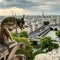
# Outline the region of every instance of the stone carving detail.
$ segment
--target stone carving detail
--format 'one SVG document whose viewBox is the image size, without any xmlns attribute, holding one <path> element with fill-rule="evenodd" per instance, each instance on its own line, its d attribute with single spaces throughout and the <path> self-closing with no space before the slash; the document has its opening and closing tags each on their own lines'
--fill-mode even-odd
<svg viewBox="0 0 60 60">
<path fill-rule="evenodd" d="M 10 52 L 8 57 L 7 60 L 25 60 L 27 58 L 23 55 L 15 55 L 16 51 L 20 48 L 25 47 L 25 45 L 22 41 L 21 43 L 17 43 L 16 46 L 14 46 L 11 50 L 11 52 Z"/>
<path fill-rule="evenodd" d="M 12 39 L 11 32 L 12 30 L 17 28 L 16 19 L 17 18 L 12 17 L 8 17 L 6 18 L 2 21 L 1 25 L 0 38 L 0 43 L 4 45 L 8 45 L 9 43 L 13 42 L 13 37 Z"/>
<path fill-rule="evenodd" d="M 26 57 L 23 55 L 16 55 L 10 60 L 26 60 Z"/>
<path fill-rule="evenodd" d="M 24 14 L 22 18 L 17 20 L 17 24 L 20 28 L 21 30 L 24 29 L 25 21 L 24 20 L 25 16 Z"/>
<path fill-rule="evenodd" d="M 8 46 L 9 48 L 9 44 L 12 44 L 10 43 L 14 44 L 12 42 L 15 42 L 16 43 L 13 39 L 11 33 L 11 32 L 13 29 L 17 29 L 19 26 L 21 30 L 22 28 L 23 30 L 25 22 L 24 21 L 24 14 L 23 17 L 20 19 L 18 19 L 14 17 L 8 17 L 3 20 L 1 24 L 0 35 L 0 44 L 5 45 L 3 46 Z M 25 60 L 23 59 L 19 59 L 22 58 L 21 56 L 17 56 L 13 57 L 15 53 L 17 50 L 18 49 L 24 46 L 22 46 L 23 44 L 24 43 L 20 44 L 18 42 L 11 50 L 9 54 L 7 59 L 4 60 L 9 60 L 13 59 L 14 60 L 16 58 L 18 60 Z M 24 56 L 22 57 L 24 58 Z"/>
<path fill-rule="evenodd" d="M 19 26 L 21 30 L 22 28 L 23 30 L 25 22 L 24 21 L 24 14 L 23 17 L 20 19 L 19 19 L 12 17 L 8 17 L 3 20 L 1 24 L 0 39 L 0 43 L 2 44 L 6 44 L 5 45 L 9 44 L 9 43 L 14 41 L 11 35 L 11 31 L 14 29 L 17 29 Z"/>
</svg>

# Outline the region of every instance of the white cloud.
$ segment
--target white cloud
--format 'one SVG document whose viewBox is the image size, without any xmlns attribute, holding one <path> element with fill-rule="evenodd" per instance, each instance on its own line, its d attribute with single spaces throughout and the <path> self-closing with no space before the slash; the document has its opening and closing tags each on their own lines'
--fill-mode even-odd
<svg viewBox="0 0 60 60">
<path fill-rule="evenodd" d="M 0 15 L 7 15 L 18 14 L 24 14 L 28 13 L 28 10 L 20 8 L 13 7 L 11 8 L 4 9 L 0 8 Z"/>
<path fill-rule="evenodd" d="M 38 11 L 38 12 L 28 10 L 20 8 L 13 7 L 11 8 L 4 9 L 0 8 L 0 17 L 1 15 L 4 16 L 15 15 L 15 14 L 18 15 L 24 15 L 22 14 L 29 15 L 41 15 L 42 13 Z"/>
<path fill-rule="evenodd" d="M 51 2 L 46 2 L 43 4 L 49 5 L 53 5 L 57 3 L 55 2 L 49 1 Z"/>
<path fill-rule="evenodd" d="M 27 0 L 25 1 L 34 2 L 40 2 L 40 0 Z"/>
<path fill-rule="evenodd" d="M 53 14 L 57 12 L 59 14 L 60 11 L 57 10 L 60 10 L 60 6 L 59 8 L 60 4 L 60 0 L 10 0 L 12 1 L 8 0 L 0 0 L 0 15 L 6 15 L 19 14 L 39 14 L 43 11 L 41 10 L 49 11 L 45 14 L 48 14 L 53 13 Z M 10 1 L 10 3 L 7 2 Z M 22 1 L 23 1 L 23 2 L 22 3 Z M 18 9 L 18 7 L 19 7 L 19 8 Z"/>
<path fill-rule="evenodd" d="M 58 10 L 59 9 L 60 11 L 60 6 L 59 8 L 60 4 L 60 0 L 56 1 L 56 0 L 55 1 L 45 2 L 44 4 L 48 6 L 49 4 L 52 11 L 53 10 Z"/>
<path fill-rule="evenodd" d="M 0 0 L 0 4 L 2 2 L 4 2 L 4 0 Z"/>
<path fill-rule="evenodd" d="M 49 5 L 42 5 L 38 6 L 34 6 L 30 8 L 32 9 L 37 10 L 51 10 L 51 6 Z"/>
<path fill-rule="evenodd" d="M 51 6 L 49 5 L 41 5 L 41 7 L 40 5 L 41 9 L 47 10 L 51 10 Z"/>
</svg>

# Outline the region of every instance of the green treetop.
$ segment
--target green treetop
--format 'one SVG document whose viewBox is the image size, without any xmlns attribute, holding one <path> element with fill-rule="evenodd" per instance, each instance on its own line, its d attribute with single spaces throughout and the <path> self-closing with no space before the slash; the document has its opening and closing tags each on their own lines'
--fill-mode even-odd
<svg viewBox="0 0 60 60">
<path fill-rule="evenodd" d="M 59 39 L 60 37 L 60 30 L 56 31 L 56 35 Z"/>
<path fill-rule="evenodd" d="M 20 33 L 20 37 L 24 37 L 28 38 L 28 34 L 27 31 L 23 31 L 23 29 Z"/>
<path fill-rule="evenodd" d="M 52 41 L 51 37 L 42 37 L 40 40 L 40 47 L 43 51 L 45 49 L 47 51 L 52 51 L 50 50 L 55 49 L 59 47 L 59 45 L 55 43 L 53 43 L 53 39 Z"/>
</svg>

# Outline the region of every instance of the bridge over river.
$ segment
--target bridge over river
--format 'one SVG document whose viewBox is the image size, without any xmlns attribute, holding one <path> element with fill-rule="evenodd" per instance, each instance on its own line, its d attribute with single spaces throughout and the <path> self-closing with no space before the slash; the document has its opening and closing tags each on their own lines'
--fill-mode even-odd
<svg viewBox="0 0 60 60">
<path fill-rule="evenodd" d="M 59 24 L 57 25 L 50 25 L 43 28 L 39 28 L 39 29 L 29 34 L 29 37 L 28 37 L 31 42 L 38 42 L 40 38 L 47 34 L 50 30 L 51 27 L 53 30 L 56 29 L 60 29 L 60 25 Z"/>
</svg>

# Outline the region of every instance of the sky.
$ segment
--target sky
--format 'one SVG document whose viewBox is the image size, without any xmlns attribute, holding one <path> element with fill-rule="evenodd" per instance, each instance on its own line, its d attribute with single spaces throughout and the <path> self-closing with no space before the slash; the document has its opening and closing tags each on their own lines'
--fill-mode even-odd
<svg viewBox="0 0 60 60">
<path fill-rule="evenodd" d="M 0 15 L 16 15 L 14 14 L 19 15 L 24 15 L 22 14 L 29 15 L 42 15 L 42 14 L 44 10 L 44 14 L 47 15 L 60 15 L 60 0 L 0 0 Z"/>
</svg>

